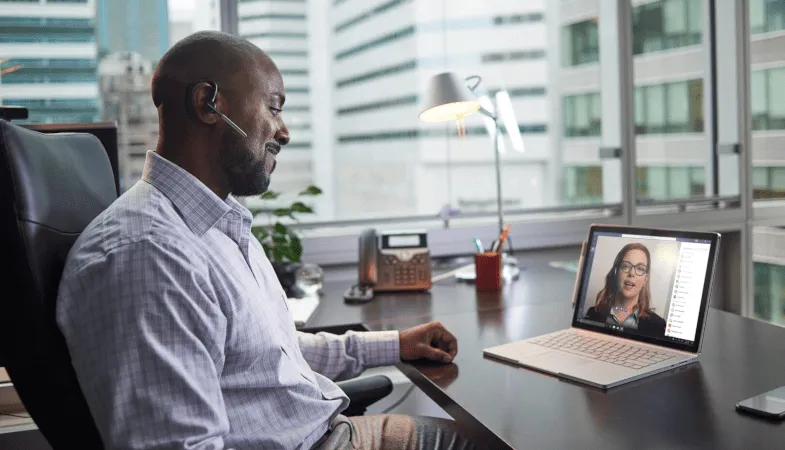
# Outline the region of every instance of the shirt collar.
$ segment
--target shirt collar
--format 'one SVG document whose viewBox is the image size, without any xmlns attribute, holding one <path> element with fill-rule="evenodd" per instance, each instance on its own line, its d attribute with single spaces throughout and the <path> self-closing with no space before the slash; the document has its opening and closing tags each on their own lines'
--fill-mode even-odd
<svg viewBox="0 0 785 450">
<path fill-rule="evenodd" d="M 197 235 L 201 237 L 210 229 L 225 215 L 236 206 L 242 206 L 230 196 L 226 201 L 221 199 L 205 185 L 195 177 L 184 169 L 152 151 L 147 151 L 142 180 L 149 183 L 163 193 L 173 204 L 178 210 L 187 226 Z"/>
<path fill-rule="evenodd" d="M 638 309 L 637 305 L 633 310 L 633 312 L 628 316 L 626 320 L 629 320 L 629 318 L 633 318 L 637 323 L 639 316 Z M 618 322 L 619 322 L 618 318 L 615 313 L 615 311 L 612 307 L 610 313 L 613 318 Z"/>
</svg>

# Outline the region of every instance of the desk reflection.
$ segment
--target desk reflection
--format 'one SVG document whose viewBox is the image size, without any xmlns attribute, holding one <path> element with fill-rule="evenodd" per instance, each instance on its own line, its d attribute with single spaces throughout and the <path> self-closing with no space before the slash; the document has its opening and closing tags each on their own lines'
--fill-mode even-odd
<svg viewBox="0 0 785 450">
<path fill-rule="evenodd" d="M 603 430 L 603 435 L 612 440 L 611 448 L 676 448 L 716 448 L 721 446 L 714 441 L 717 434 L 715 417 L 709 395 L 709 388 L 700 362 L 688 366 L 629 383 L 607 391 L 584 389 L 586 405 L 590 417 L 597 429 Z M 629 410 L 630 405 L 637 405 L 638 414 L 619 416 L 618 411 Z"/>
</svg>

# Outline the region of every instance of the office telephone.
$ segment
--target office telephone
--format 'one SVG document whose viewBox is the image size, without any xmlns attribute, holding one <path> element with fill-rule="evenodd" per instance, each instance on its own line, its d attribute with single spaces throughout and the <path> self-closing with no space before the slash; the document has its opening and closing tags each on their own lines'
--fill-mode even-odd
<svg viewBox="0 0 785 450">
<path fill-rule="evenodd" d="M 369 301 L 372 297 L 374 291 L 379 292 L 424 290 L 431 289 L 431 279 L 430 256 L 427 244 L 427 234 L 423 232 L 385 232 L 377 235 L 376 231 L 370 228 L 361 233 L 359 240 L 359 261 L 358 284 L 349 289 L 345 295 L 346 301 Z"/>
</svg>

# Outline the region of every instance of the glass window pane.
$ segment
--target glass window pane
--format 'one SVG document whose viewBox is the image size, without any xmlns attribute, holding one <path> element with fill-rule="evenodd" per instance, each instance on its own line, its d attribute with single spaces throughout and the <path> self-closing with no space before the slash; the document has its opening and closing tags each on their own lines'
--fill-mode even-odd
<svg viewBox="0 0 785 450">
<path fill-rule="evenodd" d="M 750 28 L 752 34 L 757 34 L 765 31 L 765 20 L 766 22 L 764 3 L 767 0 L 749 0 L 749 6 Z"/>
<path fill-rule="evenodd" d="M 576 134 L 575 130 L 574 103 L 574 96 L 568 96 L 563 99 L 563 108 L 564 130 L 564 135 L 569 137 L 570 136 L 575 136 Z"/>
<path fill-rule="evenodd" d="M 769 180 L 769 167 L 754 167 L 753 170 L 753 186 L 756 188 L 768 188 L 770 183 Z"/>
<path fill-rule="evenodd" d="M 648 167 L 648 195 L 653 200 L 665 200 L 669 198 L 669 193 L 668 172 L 667 167 Z"/>
<path fill-rule="evenodd" d="M 691 167 L 690 170 L 691 184 L 690 195 L 693 197 L 700 197 L 705 195 L 705 169 L 702 167 Z"/>
<path fill-rule="evenodd" d="M 667 37 L 678 37 L 687 33 L 686 9 L 684 0 L 666 0 L 663 2 L 664 6 L 663 12 L 664 14 L 663 20 L 664 32 Z"/>
<path fill-rule="evenodd" d="M 785 167 L 770 167 L 770 172 L 771 180 L 770 178 L 771 186 L 772 190 L 778 193 L 785 195 Z"/>
<path fill-rule="evenodd" d="M 635 96 L 634 100 L 635 106 L 635 119 L 636 129 L 638 133 L 645 133 L 645 127 L 646 119 L 645 110 L 646 106 L 645 102 L 644 89 L 640 87 L 635 87 Z"/>
<path fill-rule="evenodd" d="M 578 130 L 581 135 L 585 135 L 588 134 L 589 120 L 589 95 L 579 95 L 574 97 L 575 123 Z"/>
<path fill-rule="evenodd" d="M 664 96 L 664 90 L 663 85 L 646 86 L 646 104 L 647 110 L 646 114 L 647 120 L 647 125 L 651 133 L 660 133 L 664 131 L 665 119 Z"/>
<path fill-rule="evenodd" d="M 750 80 L 751 98 L 751 105 L 753 124 L 753 130 L 762 130 L 768 128 L 768 104 L 767 81 L 767 72 L 763 70 L 752 71 Z"/>
<path fill-rule="evenodd" d="M 594 136 L 599 136 L 601 133 L 601 98 L 599 93 L 590 94 L 590 126 L 589 135 Z"/>
<path fill-rule="evenodd" d="M 684 0 L 687 6 L 687 11 L 689 35 L 690 40 L 687 45 L 694 45 L 698 44 L 702 41 L 703 21 L 703 1 Z"/>
<path fill-rule="evenodd" d="M 768 83 L 769 95 L 769 103 L 770 125 L 772 129 L 785 129 L 785 68 L 779 68 L 770 70 Z"/>
<path fill-rule="evenodd" d="M 670 172 L 669 187 L 670 185 L 669 197 L 673 199 L 678 199 L 689 198 L 691 195 L 691 188 L 690 171 L 688 167 L 671 167 Z"/>
<path fill-rule="evenodd" d="M 688 87 L 685 81 L 680 83 L 674 83 L 666 85 L 667 108 L 668 126 L 668 131 L 673 132 L 681 132 L 688 131 L 689 125 L 689 96 Z"/>
</svg>

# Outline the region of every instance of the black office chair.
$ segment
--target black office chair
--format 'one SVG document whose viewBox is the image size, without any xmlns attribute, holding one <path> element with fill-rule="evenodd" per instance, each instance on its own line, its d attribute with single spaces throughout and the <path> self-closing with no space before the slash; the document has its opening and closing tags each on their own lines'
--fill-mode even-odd
<svg viewBox="0 0 785 450">
<path fill-rule="evenodd" d="M 68 252 L 79 235 L 92 220 L 116 199 L 113 174 L 107 154 L 98 139 L 86 133 L 43 134 L 20 127 L 0 119 L 0 235 L 5 249 L 1 253 L 6 270 L 0 271 L 0 288 L 3 292 L 0 302 L 0 346 L 6 368 L 25 407 L 53 448 L 102 449 L 102 443 L 76 379 L 64 339 L 55 323 L 55 302 L 59 282 Z M 353 402 L 349 414 L 361 414 L 366 407 L 391 392 L 393 384 L 385 377 L 372 377 L 341 384 Z"/>
</svg>

